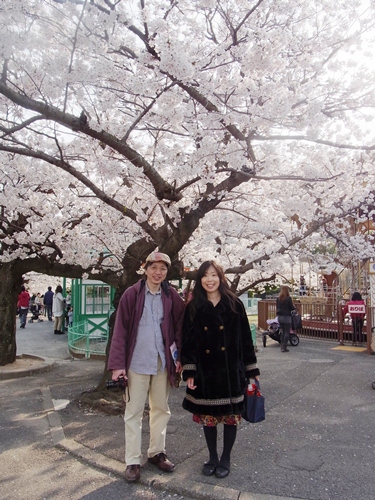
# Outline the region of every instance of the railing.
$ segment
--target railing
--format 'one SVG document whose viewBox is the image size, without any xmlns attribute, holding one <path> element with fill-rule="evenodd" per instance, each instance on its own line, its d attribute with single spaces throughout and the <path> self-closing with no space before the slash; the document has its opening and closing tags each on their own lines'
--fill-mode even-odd
<svg viewBox="0 0 375 500">
<path fill-rule="evenodd" d="M 258 328 L 263 330 L 267 330 L 268 326 L 266 322 L 268 318 L 269 319 L 276 318 L 276 301 L 272 299 L 266 299 L 258 302 Z"/>
<path fill-rule="evenodd" d="M 104 331 L 102 328 L 98 329 L 96 325 L 88 320 L 84 320 L 75 324 L 68 329 L 68 344 L 69 350 L 73 356 L 84 357 L 88 360 L 91 356 L 100 357 L 106 357 L 106 348 L 108 340 L 108 331 Z"/>
<path fill-rule="evenodd" d="M 343 318 L 342 311 L 342 306 L 338 303 L 327 302 L 315 298 L 298 303 L 297 299 L 293 299 L 296 307 L 302 319 L 302 328 L 298 331 L 298 335 L 302 337 L 315 339 L 336 341 L 342 344 L 352 343 L 352 326 L 350 318 Z M 375 308 L 366 307 L 366 317 L 363 327 L 363 342 L 367 347 L 367 353 L 375 352 L 375 320 Z M 264 300 L 258 303 L 258 328 L 265 330 L 269 327 L 265 321 L 276 317 L 276 300 Z M 373 341 L 374 345 L 371 345 Z"/>
<path fill-rule="evenodd" d="M 263 299 L 257 298 L 249 298 L 246 293 L 238 297 L 243 303 L 245 307 L 246 313 L 249 315 L 257 315 L 258 313 L 258 302 Z"/>
</svg>

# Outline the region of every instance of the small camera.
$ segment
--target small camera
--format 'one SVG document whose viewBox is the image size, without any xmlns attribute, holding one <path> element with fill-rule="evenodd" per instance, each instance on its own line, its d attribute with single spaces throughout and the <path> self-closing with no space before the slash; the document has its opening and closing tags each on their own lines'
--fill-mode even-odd
<svg viewBox="0 0 375 500">
<path fill-rule="evenodd" d="M 121 377 L 117 380 L 113 380 L 111 379 L 106 381 L 106 388 L 111 390 L 112 389 L 120 389 L 124 392 L 126 387 L 127 387 L 127 380 L 124 379 L 126 378 Z"/>
</svg>

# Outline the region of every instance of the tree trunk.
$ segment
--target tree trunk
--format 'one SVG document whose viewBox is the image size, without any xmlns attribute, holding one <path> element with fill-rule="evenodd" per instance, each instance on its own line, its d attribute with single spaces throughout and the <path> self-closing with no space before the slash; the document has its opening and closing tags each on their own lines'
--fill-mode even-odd
<svg viewBox="0 0 375 500">
<path fill-rule="evenodd" d="M 111 378 L 112 372 L 108 370 L 108 356 L 112 338 L 113 329 L 115 321 L 116 313 L 119 301 L 123 293 L 128 287 L 136 282 L 140 278 L 136 271 L 139 269 L 139 261 L 126 254 L 123 260 L 123 265 L 124 271 L 116 288 L 113 304 L 115 310 L 109 318 L 109 337 L 106 352 L 106 359 L 104 368 L 101 379 L 94 389 L 86 392 L 79 397 L 82 404 L 106 413 L 112 414 L 123 413 L 124 409 L 124 400 L 121 391 L 117 390 L 106 390 L 106 381 Z M 139 249 L 135 254 L 140 254 Z"/>
<path fill-rule="evenodd" d="M 123 285 L 116 288 L 114 299 L 113 303 L 115 310 L 111 315 L 109 319 L 109 337 L 106 349 L 106 357 L 104 371 L 101 379 L 96 388 L 98 392 L 105 391 L 105 384 L 107 380 L 111 378 L 112 372 L 108 370 L 108 359 L 111 343 L 112 337 L 116 316 L 118 304 L 121 297 L 126 288 Z"/>
<path fill-rule="evenodd" d="M 0 263 L 0 352 L 0 366 L 4 366 L 11 363 L 15 362 L 16 358 L 16 321 L 17 301 L 22 283 L 22 273 L 17 268 L 17 262 Z"/>
</svg>

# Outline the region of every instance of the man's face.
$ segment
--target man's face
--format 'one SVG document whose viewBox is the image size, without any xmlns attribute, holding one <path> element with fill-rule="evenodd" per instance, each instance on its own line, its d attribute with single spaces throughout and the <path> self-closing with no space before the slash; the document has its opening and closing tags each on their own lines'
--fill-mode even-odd
<svg viewBox="0 0 375 500">
<path fill-rule="evenodd" d="M 145 273 L 147 277 L 147 281 L 149 285 L 151 285 L 150 284 L 155 286 L 160 285 L 161 282 L 165 279 L 167 275 L 168 269 L 167 265 L 163 262 L 162 261 L 158 261 L 153 263 L 149 265 L 145 271 Z"/>
</svg>

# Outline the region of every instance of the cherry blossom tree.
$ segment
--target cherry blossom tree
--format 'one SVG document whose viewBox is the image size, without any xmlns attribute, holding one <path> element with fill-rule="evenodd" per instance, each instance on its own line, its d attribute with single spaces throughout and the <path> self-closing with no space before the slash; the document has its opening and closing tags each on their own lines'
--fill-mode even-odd
<svg viewBox="0 0 375 500">
<path fill-rule="evenodd" d="M 105 253 L 99 254 L 92 245 L 94 240 L 90 234 L 90 227 L 84 225 L 84 221 L 89 218 L 87 211 L 78 213 L 75 198 L 70 192 L 61 192 L 57 197 L 53 187 L 53 173 L 48 182 L 40 183 L 38 179 L 39 173 L 37 168 L 33 167 L 33 176 L 28 177 L 22 173 L 22 168 L 18 165 L 16 170 L 12 170 L 11 165 L 1 170 L 2 202 L 0 225 L 1 250 L 0 275 L 0 313 L 2 320 L 0 326 L 1 347 L 0 352 L 0 366 L 14 361 L 16 356 L 15 325 L 17 299 L 24 275 L 31 270 L 54 276 L 81 277 L 83 273 L 88 272 L 95 277 L 95 269 L 101 268 L 101 275 L 104 280 L 116 285 L 118 279 L 117 270 L 109 261 L 102 270 L 102 264 L 111 258 Z M 84 262 L 91 263 L 89 270 L 80 263 Z M 76 259 L 76 252 L 80 252 L 82 258 Z M 100 238 L 100 230 L 96 235 Z"/>
<path fill-rule="evenodd" d="M 374 44 L 374 5 L 366 0 L 309 1 L 187 0 L 94 1 L 82 0 L 4 0 L 0 8 L 0 52 L 2 62 L 0 84 L 0 135 L 2 228 L 1 269 L 18 285 L 25 270 L 73 276 L 86 271 L 103 277 L 121 292 L 137 279 L 137 270 L 148 253 L 157 247 L 173 257 L 173 276 L 195 267 L 205 258 L 219 257 L 238 293 L 273 275 L 303 252 L 319 264 L 336 265 L 337 256 L 317 254 L 315 250 L 331 237 L 342 259 L 367 259 L 374 253 L 371 239 L 348 234 L 348 216 L 370 217 L 373 204 L 374 140 L 371 125 L 375 108 L 374 67 L 368 65 Z M 14 266 L 16 276 L 6 270 Z"/>
</svg>

